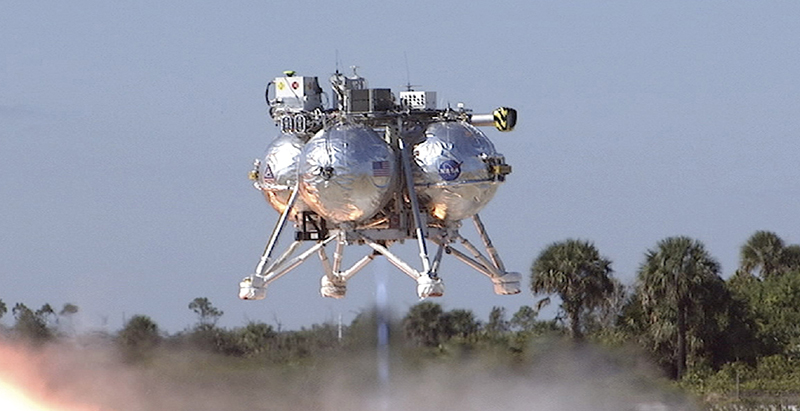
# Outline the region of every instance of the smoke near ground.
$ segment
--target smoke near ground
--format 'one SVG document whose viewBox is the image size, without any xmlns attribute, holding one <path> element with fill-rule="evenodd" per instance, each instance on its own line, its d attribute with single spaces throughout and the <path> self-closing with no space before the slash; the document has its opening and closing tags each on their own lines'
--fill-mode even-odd
<svg viewBox="0 0 800 411">
<path fill-rule="evenodd" d="M 389 387 L 381 387 L 377 377 L 374 351 L 306 364 L 271 365 L 258 362 L 186 351 L 162 351 L 140 364 L 126 364 L 113 348 L 99 344 L 64 344 L 32 350 L 5 344 L 0 347 L 0 381 L 26 387 L 30 395 L 50 405 L 51 411 L 141 411 L 364 410 L 510 410 L 567 411 L 694 410 L 689 401 L 681 395 L 659 385 L 650 368 L 631 359 L 608 354 L 589 348 L 551 348 L 537 358 L 526 361 L 524 366 L 511 364 L 500 365 L 488 357 L 451 361 L 429 360 L 422 358 L 400 361 L 393 355 Z"/>
</svg>

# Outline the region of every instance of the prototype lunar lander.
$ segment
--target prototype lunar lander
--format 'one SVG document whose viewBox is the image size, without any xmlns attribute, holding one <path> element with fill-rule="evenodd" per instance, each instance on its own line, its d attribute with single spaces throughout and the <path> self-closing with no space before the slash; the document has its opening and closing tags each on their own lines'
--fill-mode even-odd
<svg viewBox="0 0 800 411">
<path fill-rule="evenodd" d="M 365 80 L 354 71 L 350 78 L 337 72 L 329 79 L 333 89 L 331 109 L 322 108 L 323 93 L 316 77 L 300 77 L 289 71 L 268 84 L 266 94 L 270 115 L 280 129 L 280 135 L 269 145 L 263 158 L 256 160 L 250 178 L 280 216 L 254 273 L 241 280 L 239 298 L 255 301 L 266 297 L 266 287 L 317 253 L 322 264 L 321 295 L 339 299 L 345 296 L 347 281 L 379 255 L 416 281 L 418 297 L 423 298 L 443 295 L 444 285 L 437 272 L 443 255 L 450 254 L 492 280 L 496 294 L 515 294 L 520 292 L 520 273 L 507 272 L 478 215 L 511 171 L 492 143 L 477 127 L 494 125 L 500 131 L 512 131 L 516 122 L 516 110 L 500 107 L 490 114 L 474 114 L 459 104 L 458 108 L 436 109 L 436 92 L 403 90 L 396 99 L 390 89 L 368 88 Z M 416 269 L 389 250 L 391 244 L 415 239 L 422 268 Z M 343 267 L 344 250 L 351 244 L 367 245 L 372 251 L 348 267 Z M 484 253 L 459 233 L 464 219 L 471 219 L 484 247 Z M 276 258 L 273 252 L 290 221 L 294 228 L 294 239 L 285 251 Z M 428 251 L 428 241 L 438 247 L 432 258 Z M 327 258 L 326 246 L 334 243 L 332 259 Z M 303 243 L 312 245 L 300 252 Z"/>
</svg>

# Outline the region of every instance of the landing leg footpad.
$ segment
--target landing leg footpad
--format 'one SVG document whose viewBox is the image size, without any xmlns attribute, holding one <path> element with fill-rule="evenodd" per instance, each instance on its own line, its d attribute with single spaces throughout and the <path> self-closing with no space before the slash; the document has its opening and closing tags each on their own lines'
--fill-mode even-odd
<svg viewBox="0 0 800 411">
<path fill-rule="evenodd" d="M 327 275 L 322 277 L 321 281 L 320 294 L 324 297 L 334 298 L 337 299 L 341 299 L 345 297 L 347 288 L 345 282 L 337 279 L 331 280 Z"/>
<path fill-rule="evenodd" d="M 256 280 L 251 276 L 244 278 L 240 283 L 239 298 L 245 300 L 262 300 L 266 298 L 266 285 L 261 281 Z"/>
<path fill-rule="evenodd" d="M 418 296 L 422 299 L 430 297 L 441 297 L 444 293 L 444 285 L 441 279 L 437 277 L 432 279 L 429 275 L 421 275 L 417 280 L 417 292 Z"/>
<path fill-rule="evenodd" d="M 491 278 L 494 285 L 494 292 L 499 295 L 511 295 L 521 293 L 521 279 L 522 277 L 520 273 L 513 272 L 509 273 L 506 273 L 500 276 Z"/>
</svg>

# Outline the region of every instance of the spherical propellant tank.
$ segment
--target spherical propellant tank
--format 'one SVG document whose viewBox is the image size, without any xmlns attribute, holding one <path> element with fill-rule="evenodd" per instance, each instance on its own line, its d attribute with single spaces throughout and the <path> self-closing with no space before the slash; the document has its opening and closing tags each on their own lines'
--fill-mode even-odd
<svg viewBox="0 0 800 411">
<path fill-rule="evenodd" d="M 429 124 L 424 132 L 424 140 L 413 147 L 414 159 L 418 168 L 414 172 L 415 189 L 423 206 L 427 208 L 432 216 L 442 220 L 455 221 L 470 217 L 477 213 L 492 199 L 502 178 L 492 174 L 492 166 L 498 158 L 501 163 L 503 158 L 497 153 L 493 144 L 480 130 L 470 124 L 460 121 L 443 121 Z"/>
<path fill-rule="evenodd" d="M 320 215 L 334 223 L 351 222 L 361 222 L 375 215 L 388 201 L 397 184 L 397 161 L 395 153 L 385 141 L 372 129 L 362 125 L 340 124 L 320 131 L 306 143 L 300 156 L 299 165 L 300 193 L 308 206 Z"/>
<path fill-rule="evenodd" d="M 267 148 L 264 158 L 260 165 L 258 186 L 271 206 L 280 213 L 284 211 L 288 203 L 292 190 L 297 182 L 298 161 L 304 144 L 302 140 L 295 134 L 282 133 L 271 142 Z M 295 201 L 292 216 L 292 220 L 297 212 L 307 210 L 303 200 L 298 196 Z"/>
</svg>

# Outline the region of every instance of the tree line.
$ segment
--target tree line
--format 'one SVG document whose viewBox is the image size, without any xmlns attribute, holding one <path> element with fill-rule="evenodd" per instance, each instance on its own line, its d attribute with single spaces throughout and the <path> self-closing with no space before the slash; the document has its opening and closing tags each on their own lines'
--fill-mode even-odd
<svg viewBox="0 0 800 411">
<path fill-rule="evenodd" d="M 569 239 L 549 244 L 534 260 L 530 269 L 530 291 L 536 299 L 513 314 L 494 306 L 486 322 L 480 321 L 471 310 L 457 309 L 446 311 L 436 302 L 424 301 L 413 306 L 400 318 L 389 321 L 393 341 L 408 352 L 435 358 L 451 358 L 489 352 L 513 364 L 537 354 L 535 340 L 564 338 L 577 344 L 595 344 L 614 349 L 635 350 L 650 358 L 670 378 L 700 393 L 747 390 L 769 392 L 800 390 L 800 245 L 786 244 L 775 232 L 757 231 L 741 246 L 739 268 L 725 281 L 719 264 L 699 240 L 681 236 L 665 238 L 646 251 L 633 285 L 625 285 L 615 278 L 611 263 L 591 241 Z M 326 323 L 288 332 L 259 321 L 228 329 L 216 325 L 223 313 L 206 298 L 198 297 L 187 305 L 197 316 L 197 322 L 182 332 L 167 336 L 150 317 L 139 315 L 130 318 L 119 332 L 107 336 L 130 361 L 146 361 L 157 349 L 188 348 L 235 358 L 254 358 L 271 363 L 311 363 L 325 354 L 362 350 L 376 345 L 376 323 L 384 317 L 374 310 L 362 312 L 349 325 Z M 11 310 L 15 325 L 1 329 L 4 336 L 41 343 L 60 339 L 59 332 L 79 307 L 68 303 L 58 312 L 47 304 L 35 311 L 18 302 Z M 559 304 L 556 318 L 543 320 L 538 317 L 541 309 L 555 300 Z M 0 300 L 0 318 L 9 311 Z"/>
</svg>

